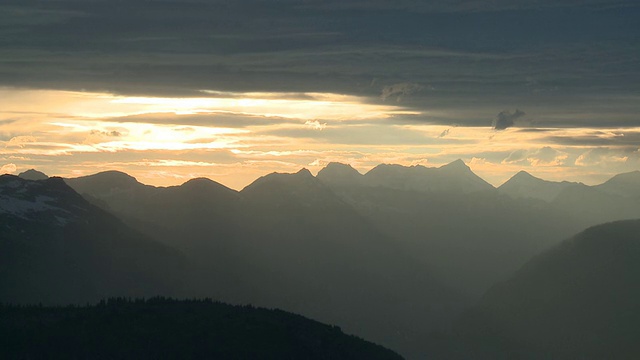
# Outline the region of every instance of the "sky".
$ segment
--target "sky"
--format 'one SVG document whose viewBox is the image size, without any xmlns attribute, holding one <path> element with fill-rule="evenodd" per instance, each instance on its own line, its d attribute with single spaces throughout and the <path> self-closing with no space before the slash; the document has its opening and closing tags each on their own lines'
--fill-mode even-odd
<svg viewBox="0 0 640 360">
<path fill-rule="evenodd" d="M 452 1 L 384 0 L 0 0 L 0 172 L 17 174 L 33 167 L 50 175 L 73 177 L 109 170 L 123 170 L 144 183 L 163 186 L 180 184 L 193 177 L 207 177 L 238 190 L 269 172 L 294 172 L 304 167 L 315 173 L 331 161 L 348 163 L 363 173 L 381 163 L 439 166 L 460 158 L 488 182 L 497 186 L 522 169 L 547 180 L 566 180 L 597 184 L 618 173 L 640 170 L 640 3 L 634 0 L 458 0 Z"/>
</svg>

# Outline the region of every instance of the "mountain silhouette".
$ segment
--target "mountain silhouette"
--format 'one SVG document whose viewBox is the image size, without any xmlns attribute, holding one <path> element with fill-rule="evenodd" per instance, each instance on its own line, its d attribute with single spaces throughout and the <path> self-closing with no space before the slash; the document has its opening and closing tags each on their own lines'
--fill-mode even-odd
<svg viewBox="0 0 640 360">
<path fill-rule="evenodd" d="M 318 172 L 316 177 L 325 184 L 334 185 L 358 185 L 363 183 L 363 175 L 349 165 L 335 162 L 332 162 Z"/>
<path fill-rule="evenodd" d="M 553 201 L 561 192 L 570 187 L 578 186 L 581 184 L 562 181 L 564 182 L 555 182 L 543 180 L 533 176 L 525 171 L 520 171 L 515 175 L 499 187 L 498 186 L 498 191 L 513 198 L 530 198 L 543 200 L 549 202 Z"/>
<path fill-rule="evenodd" d="M 606 193 L 629 198 L 640 199 L 640 171 L 635 171 L 616 175 L 604 183 L 596 186 L 594 188 Z"/>
<path fill-rule="evenodd" d="M 30 169 L 26 171 L 19 174 L 18 177 L 22 178 L 26 180 L 44 180 L 49 179 L 47 175 L 41 172 L 34 169 Z"/>
<path fill-rule="evenodd" d="M 543 358 L 582 359 L 634 359 L 640 357 L 640 349 L 636 336 L 639 330 L 640 318 L 638 307 L 640 300 L 640 290 L 637 285 L 640 281 L 640 219 L 610 223 L 592 227 L 534 258 L 519 270 L 512 279 L 493 287 L 474 310 L 465 315 L 456 328 L 456 337 L 452 344 L 456 358 L 493 359 L 539 359 Z"/>
<path fill-rule="evenodd" d="M 128 227 L 115 217 L 91 204 L 65 184 L 61 178 L 32 181 L 9 175 L 2 175 L 0 179 L 0 227 L 2 231 L 0 238 L 0 302 L 41 303 L 79 303 L 96 300 L 105 296 L 136 296 L 166 294 L 176 294 L 180 289 L 183 275 L 184 259 L 180 253 L 158 243 Z"/>
<path fill-rule="evenodd" d="M 262 306 L 281 308 L 333 324 L 394 349 L 411 358 L 424 358 L 431 350 L 422 342 L 432 330 L 445 329 L 471 300 L 480 298 L 492 284 L 505 280 L 533 256 L 555 245 L 580 230 L 599 222 L 632 217 L 640 208 L 634 199 L 607 193 L 590 186 L 570 183 L 549 201 L 528 197 L 512 197 L 496 190 L 474 174 L 461 160 L 439 168 L 380 165 L 363 176 L 348 165 L 331 163 L 315 177 L 305 168 L 294 174 L 274 173 L 261 177 L 239 192 L 207 179 L 194 179 L 179 186 L 155 187 L 142 184 L 126 174 L 109 172 L 68 180 L 86 199 L 119 217 L 124 223 L 149 237 L 183 252 L 187 258 L 188 274 L 184 293 L 196 297 L 210 297 L 237 304 L 250 303 Z M 529 176 L 522 172 L 513 179 L 526 185 Z M 533 178 L 532 182 L 546 188 L 547 182 Z"/>
<path fill-rule="evenodd" d="M 408 168 L 397 165 L 379 165 L 363 177 L 375 175 L 384 186 L 372 186 L 366 182 L 359 183 L 334 181 L 321 170 L 317 177 L 363 216 L 378 230 L 402 247 L 418 261 L 428 264 L 434 273 L 446 284 L 474 297 L 478 297 L 497 281 L 505 279 L 534 255 L 584 227 L 581 222 L 548 204 L 535 199 L 515 199 L 499 194 L 496 190 L 468 192 L 464 180 L 454 181 L 461 174 L 464 178 L 473 180 L 477 177 L 461 160 L 437 169 L 421 167 Z M 441 179 L 445 190 L 422 191 L 423 187 L 397 185 L 407 183 L 407 173 L 413 173 L 417 179 Z M 548 238 L 543 241 L 539 240 L 544 236 Z"/>
<path fill-rule="evenodd" d="M 295 174 L 273 173 L 258 179 L 240 192 L 236 192 L 210 180 L 200 179 L 190 181 L 180 186 L 161 188 L 147 186 L 120 175 L 116 179 L 129 179 L 109 188 L 111 173 L 103 173 L 88 177 L 67 180 L 70 185 L 123 219 L 126 223 L 151 237 L 186 253 L 191 268 L 188 293 L 200 297 L 205 296 L 235 303 L 249 303 L 292 311 L 326 322 L 338 324 L 348 331 L 405 352 L 415 351 L 421 336 L 447 323 L 460 311 L 467 300 L 434 278 L 428 266 L 414 260 L 399 246 L 377 230 L 371 223 L 304 168 Z M 415 325 L 416 317 L 424 318 L 419 327 Z"/>
<path fill-rule="evenodd" d="M 207 300 L 191 300 L 179 301 L 162 298 L 154 298 L 147 300 L 127 300 L 119 298 L 103 301 L 93 306 L 71 307 L 30 307 L 0 306 L 0 357 L 8 359 L 29 358 L 104 359 L 332 359 L 403 359 L 399 355 L 389 350 L 356 337 L 344 334 L 338 327 L 327 325 L 279 310 L 270 310 L 248 306 L 233 306 Z"/>
<path fill-rule="evenodd" d="M 640 198 L 629 197 L 619 195 L 613 192 L 605 192 L 605 188 L 598 186 L 588 186 L 581 184 L 579 185 L 570 187 L 564 190 L 552 201 L 552 205 L 556 208 L 566 213 L 572 213 L 577 217 L 584 220 L 589 225 L 619 220 L 640 218 Z"/>
<path fill-rule="evenodd" d="M 443 192 L 470 193 L 484 191 L 491 191 L 495 188 L 472 172 L 470 168 L 461 160 L 456 161 L 438 168 L 430 168 L 419 165 L 407 167 L 399 165 L 389 164 L 382 164 L 375 167 L 364 175 L 364 181 L 368 186 L 386 187 L 399 190 L 406 190 L 424 192 Z"/>
</svg>

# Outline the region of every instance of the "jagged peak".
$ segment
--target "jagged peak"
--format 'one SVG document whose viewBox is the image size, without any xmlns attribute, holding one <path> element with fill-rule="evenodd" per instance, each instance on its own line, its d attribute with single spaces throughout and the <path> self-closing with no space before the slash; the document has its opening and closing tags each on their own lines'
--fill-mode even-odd
<svg viewBox="0 0 640 360">
<path fill-rule="evenodd" d="M 455 168 L 466 169 L 470 169 L 462 159 L 457 159 L 453 161 L 440 167 L 441 168 Z"/>
<path fill-rule="evenodd" d="M 260 186 L 264 184 L 273 183 L 280 183 L 293 185 L 299 183 L 307 183 L 310 181 L 315 181 L 316 179 L 307 168 L 301 168 L 298 172 L 294 173 L 286 173 L 274 172 L 264 176 L 260 177 L 243 189 L 244 191 Z"/>
<path fill-rule="evenodd" d="M 511 179 L 531 179 L 542 180 L 534 176 L 528 172 L 524 170 L 520 170 L 519 172 L 514 175 Z"/>
<path fill-rule="evenodd" d="M 297 172 L 293 175 L 308 177 L 313 177 L 312 173 L 306 168 L 302 168 Z"/>
<path fill-rule="evenodd" d="M 336 162 L 332 162 L 328 164 L 323 168 L 319 171 L 318 176 L 319 177 L 325 176 L 329 174 L 333 175 L 346 176 L 344 175 L 351 176 L 361 176 L 362 174 L 357 170 L 351 166 L 352 165 Z"/>
<path fill-rule="evenodd" d="M 320 171 L 327 169 L 334 170 L 332 169 L 346 170 L 359 173 L 358 171 L 349 164 L 342 163 L 338 162 L 330 162 Z"/>
<path fill-rule="evenodd" d="M 378 172 L 383 172 L 396 170 L 397 171 L 407 170 L 411 168 L 409 167 L 398 164 L 391 164 L 383 163 L 374 167 L 365 174 L 366 175 Z"/>
</svg>

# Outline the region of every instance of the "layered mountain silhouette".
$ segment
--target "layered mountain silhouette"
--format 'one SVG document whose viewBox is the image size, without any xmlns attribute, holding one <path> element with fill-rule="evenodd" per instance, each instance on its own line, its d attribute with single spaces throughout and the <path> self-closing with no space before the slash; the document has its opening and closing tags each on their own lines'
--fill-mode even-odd
<svg viewBox="0 0 640 360">
<path fill-rule="evenodd" d="M 336 163 L 330 163 L 318 173 L 318 178 L 330 185 L 360 185 L 430 193 L 435 192 L 449 192 L 466 194 L 476 192 L 494 190 L 493 186 L 472 172 L 470 168 L 461 160 L 457 160 L 449 164 L 436 168 L 431 168 L 419 165 L 409 167 L 393 164 L 380 164 L 362 176 L 354 169 L 347 165 Z"/>
<path fill-rule="evenodd" d="M 597 189 L 608 194 L 611 194 L 627 198 L 640 199 L 640 171 L 634 171 L 632 172 L 620 174 L 613 177 L 604 183 L 594 187 Z"/>
<path fill-rule="evenodd" d="M 615 177 L 605 186 L 547 182 L 521 172 L 497 190 L 475 175 L 464 163 L 459 161 L 437 168 L 380 165 L 363 175 L 347 164 L 331 163 L 314 177 L 307 169 L 291 174 L 274 173 L 262 177 L 239 192 L 208 179 L 193 179 L 179 186 L 159 187 L 145 185 L 125 173 L 111 171 L 65 181 L 76 193 L 56 178 L 32 181 L 9 176 L 14 182 L 1 195 L 2 222 L 9 225 L 5 243 L 4 259 L 20 259 L 0 265 L 5 277 L 4 290 L 20 285 L 25 289 L 15 302 L 77 302 L 111 295 L 178 294 L 191 297 L 209 297 L 232 303 L 282 308 L 334 325 L 392 348 L 411 358 L 424 358 L 435 351 L 423 342 L 432 331 L 446 329 L 456 316 L 494 284 L 505 280 L 535 255 L 550 248 L 584 228 L 606 221 L 640 217 L 640 202 L 633 196 L 634 174 Z M 31 238 L 56 239 L 46 247 L 13 248 L 17 243 L 28 244 Z M 64 195 L 40 195 L 40 186 L 57 183 Z M 71 255 L 45 257 L 44 253 L 66 254 L 50 244 L 63 244 L 64 249 L 79 249 Z M 62 278 L 75 276 L 81 284 L 64 288 Z M 59 204 L 67 196 L 75 202 L 68 209 Z M 82 232 L 59 232 L 69 226 L 82 228 Z M 50 268 L 60 269 L 60 274 L 45 272 Z M 623 194 L 606 188 L 626 189 Z M 140 243 L 150 246 L 142 252 Z M 119 280 L 104 280 L 107 275 Z M 69 259 L 84 258 L 84 262 Z"/>
<path fill-rule="evenodd" d="M 178 301 L 160 298 L 147 300 L 110 299 L 94 306 L 72 307 L 28 307 L 0 306 L 0 357 L 8 359 L 30 358 L 109 359 L 373 359 L 403 359 L 399 355 L 382 347 L 343 333 L 338 327 L 326 325 L 283 311 L 242 306 L 233 306 L 206 300 Z"/>
<path fill-rule="evenodd" d="M 34 169 L 30 169 L 26 171 L 19 174 L 18 177 L 22 178 L 26 180 L 44 180 L 49 179 L 47 175 L 41 172 Z"/>
<path fill-rule="evenodd" d="M 341 199 L 349 204 L 372 223 L 380 232 L 393 239 L 418 261 L 428 264 L 442 281 L 464 293 L 478 297 L 492 284 L 507 277 L 532 256 L 584 227 L 580 221 L 549 204 L 533 199 L 513 199 L 499 193 L 483 181 L 477 181 L 477 177 L 463 162 L 457 161 L 439 168 L 405 167 L 397 165 L 382 165 L 359 177 L 355 170 L 345 165 L 331 164 L 319 172 L 317 178 L 331 188 Z M 383 171 L 389 176 L 389 181 L 376 181 L 374 186 L 366 180 L 373 172 L 376 178 L 384 179 Z M 413 186 L 400 186 L 407 183 L 407 178 L 422 179 L 413 181 Z M 340 181 L 346 178 L 359 179 L 359 181 Z M 429 184 L 438 184 L 438 187 L 429 188 Z"/>
<path fill-rule="evenodd" d="M 435 278 L 427 265 L 412 258 L 394 241 L 377 230 L 375 226 L 306 169 L 294 174 L 270 174 L 259 179 L 238 193 L 210 180 L 196 179 L 177 187 L 157 188 L 146 186 L 123 174 L 105 173 L 66 181 L 81 193 L 124 219 L 128 224 L 153 237 L 184 252 L 192 263 L 193 273 L 189 280 L 190 293 L 199 296 L 207 296 L 236 303 L 248 303 L 285 309 L 341 326 L 374 341 L 412 352 L 423 335 L 447 323 L 460 311 L 467 300 Z M 416 317 L 425 319 L 416 325 Z"/>
<path fill-rule="evenodd" d="M 112 215 L 92 205 L 74 191 L 60 178 L 32 181 L 9 175 L 1 175 L 0 180 L 0 291 L 0 302 L 21 303 L 80 303 L 97 300 L 106 296 L 138 296 L 164 294 L 175 294 L 180 290 L 185 260 L 180 253 L 157 242 L 128 227 Z"/>
<path fill-rule="evenodd" d="M 520 171 L 497 189 L 501 193 L 516 199 L 521 198 L 527 198 L 538 199 L 550 202 L 557 198 L 559 194 L 569 188 L 580 186 L 582 184 L 564 181 L 560 182 L 547 181 L 533 176 L 525 171 Z"/>
<path fill-rule="evenodd" d="M 640 281 L 640 219 L 610 223 L 590 228 L 568 240 L 534 258 L 519 270 L 513 278 L 492 288 L 477 307 L 465 315 L 455 328 L 454 336 L 449 345 L 449 354 L 432 354 L 436 358 L 483 359 L 632 359 L 640 357 L 640 346 L 637 340 L 640 323 L 640 290 L 637 285 Z"/>
</svg>

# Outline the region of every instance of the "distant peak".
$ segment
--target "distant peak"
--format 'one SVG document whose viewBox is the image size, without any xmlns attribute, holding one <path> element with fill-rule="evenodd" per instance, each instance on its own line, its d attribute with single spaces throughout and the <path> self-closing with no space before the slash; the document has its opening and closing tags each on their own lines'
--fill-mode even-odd
<svg viewBox="0 0 640 360">
<path fill-rule="evenodd" d="M 537 178 L 526 171 L 522 170 L 521 170 L 512 177 L 512 178 L 516 179 L 517 178 L 525 178 L 529 179 L 534 178 L 538 179 Z"/>
<path fill-rule="evenodd" d="M 609 181 L 614 180 L 633 180 L 640 179 L 640 170 L 636 170 L 631 172 L 623 173 L 613 176 Z"/>
<path fill-rule="evenodd" d="M 338 184 L 350 184 L 357 183 L 362 179 L 363 175 L 351 166 L 347 164 L 333 162 L 330 163 L 324 168 L 318 172 L 317 178 L 322 181 L 327 183 Z"/>
<path fill-rule="evenodd" d="M 34 169 L 30 169 L 26 171 L 19 174 L 18 177 L 19 177 L 26 180 L 45 180 L 49 178 L 47 175 L 41 172 Z"/>
<path fill-rule="evenodd" d="M 307 179 L 309 178 L 314 179 L 314 177 L 308 169 L 302 167 L 298 172 L 294 173 L 286 173 L 274 172 L 270 174 L 263 176 L 255 181 L 253 183 L 258 183 L 266 181 L 291 181 L 289 179 L 293 180 L 294 179 Z"/>
<path fill-rule="evenodd" d="M 190 179 L 183 184 L 194 183 L 215 183 L 215 181 L 205 177 L 196 177 L 198 178 L 194 178 Z"/>
<path fill-rule="evenodd" d="M 333 175 L 352 175 L 357 176 L 362 175 L 350 165 L 336 162 L 331 162 L 324 168 L 318 173 L 318 176 L 330 174 Z"/>
<path fill-rule="evenodd" d="M 464 170 L 470 170 L 470 169 L 463 160 L 459 159 L 456 160 L 448 164 L 444 165 L 439 168 L 443 169 L 447 169 Z"/>
<path fill-rule="evenodd" d="M 95 174 L 95 176 L 101 177 L 105 177 L 122 181 L 131 182 L 137 182 L 136 178 L 126 173 L 120 171 L 114 170 L 108 170 L 110 171 L 106 171 Z"/>
<path fill-rule="evenodd" d="M 202 186 L 215 185 L 222 185 L 208 178 L 202 177 L 198 177 L 200 178 L 194 178 L 187 181 L 182 184 L 181 186 L 192 187 Z"/>
<path fill-rule="evenodd" d="M 106 171 L 91 175 L 68 179 L 69 182 L 74 184 L 74 186 L 83 186 L 79 184 L 85 184 L 95 189 L 95 186 L 105 189 L 117 188 L 125 188 L 143 184 L 137 182 L 137 179 L 123 172 L 112 170 L 110 171 Z M 82 189 L 81 192 L 87 191 L 86 189 Z"/>
<path fill-rule="evenodd" d="M 351 165 L 337 162 L 329 162 L 331 163 L 327 164 L 323 170 L 326 169 L 340 169 L 356 171 Z"/>
<path fill-rule="evenodd" d="M 295 175 L 307 177 L 313 177 L 312 173 L 306 168 L 303 168 L 296 172 Z"/>
</svg>

